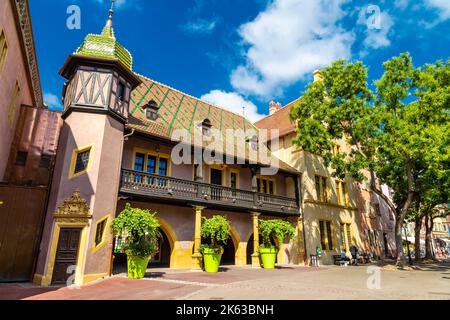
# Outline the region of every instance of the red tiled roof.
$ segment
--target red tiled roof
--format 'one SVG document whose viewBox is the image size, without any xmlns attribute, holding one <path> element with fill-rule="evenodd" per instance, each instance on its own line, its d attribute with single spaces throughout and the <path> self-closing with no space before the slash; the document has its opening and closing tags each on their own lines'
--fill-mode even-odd
<svg viewBox="0 0 450 320">
<path fill-rule="evenodd" d="M 289 116 L 291 109 L 301 98 L 295 100 L 273 114 L 266 117 L 262 119 L 255 123 L 255 126 L 261 129 L 265 129 L 269 130 L 268 133 L 268 141 L 271 137 L 270 132 L 271 129 L 279 129 L 279 136 L 281 137 L 289 134 L 295 132 L 296 127 L 294 122 L 290 121 Z"/>
</svg>

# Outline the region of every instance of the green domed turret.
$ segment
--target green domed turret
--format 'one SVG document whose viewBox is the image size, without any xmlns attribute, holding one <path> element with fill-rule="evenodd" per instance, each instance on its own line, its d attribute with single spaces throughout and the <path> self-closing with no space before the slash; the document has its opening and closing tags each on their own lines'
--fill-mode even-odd
<svg viewBox="0 0 450 320">
<path fill-rule="evenodd" d="M 109 12 L 109 18 L 101 34 L 100 35 L 90 34 L 87 35 L 82 45 L 77 50 L 74 54 L 85 56 L 108 58 L 118 60 L 126 67 L 131 70 L 133 62 L 132 56 L 129 51 L 125 48 L 116 40 L 113 27 L 113 22 L 112 18 L 114 12 L 112 7 Z"/>
</svg>

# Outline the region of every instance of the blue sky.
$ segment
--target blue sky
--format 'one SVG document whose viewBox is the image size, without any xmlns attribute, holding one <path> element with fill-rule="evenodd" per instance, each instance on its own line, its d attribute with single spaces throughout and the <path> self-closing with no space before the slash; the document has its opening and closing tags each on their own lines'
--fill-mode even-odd
<svg viewBox="0 0 450 320">
<path fill-rule="evenodd" d="M 299 97 L 311 80 L 313 71 L 339 58 L 351 61 L 362 60 L 370 69 L 370 82 L 376 80 L 382 73 L 382 63 L 392 57 L 406 51 L 411 52 L 416 66 L 450 58 L 450 0 L 398 0 L 394 1 L 304 0 L 117 0 L 114 23 L 117 39 L 134 54 L 134 71 L 187 93 L 224 107 L 241 114 L 245 106 L 245 115 L 254 121 L 268 113 L 269 101 L 274 100 L 284 105 Z M 110 0 L 30 0 L 30 4 L 43 89 L 46 103 L 53 109 L 59 108 L 63 79 L 57 74 L 69 54 L 76 50 L 88 33 L 99 33 L 106 22 Z M 69 17 L 67 10 L 70 5 L 78 5 L 81 13 L 81 30 L 68 30 L 66 22 Z"/>
</svg>

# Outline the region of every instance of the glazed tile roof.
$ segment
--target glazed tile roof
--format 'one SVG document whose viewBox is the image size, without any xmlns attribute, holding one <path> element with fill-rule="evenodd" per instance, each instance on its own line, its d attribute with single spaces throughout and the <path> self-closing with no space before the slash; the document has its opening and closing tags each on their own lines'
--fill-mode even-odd
<svg viewBox="0 0 450 320">
<path fill-rule="evenodd" d="M 151 136 L 156 136 L 164 139 L 171 140 L 172 134 L 175 130 L 182 129 L 186 130 L 191 137 L 191 141 L 193 141 L 195 130 L 202 130 L 200 125 L 205 119 L 209 119 L 214 129 L 218 129 L 222 134 L 225 141 L 222 141 L 224 150 L 233 143 L 236 154 L 245 153 L 247 160 L 248 158 L 249 143 L 244 145 L 237 143 L 234 136 L 232 141 L 226 141 L 226 131 L 228 129 L 242 130 L 244 131 L 252 129 L 257 133 L 259 129 L 242 116 L 209 103 L 205 102 L 165 85 L 140 75 L 139 76 L 143 83 L 132 92 L 127 127 Z M 144 107 L 153 100 L 158 106 L 158 119 L 154 121 L 147 119 Z M 290 172 L 298 173 L 298 171 L 286 164 L 280 161 L 280 169 Z M 245 152 L 241 149 L 245 147 Z"/>
<path fill-rule="evenodd" d="M 118 42 L 115 37 L 112 19 L 113 11 L 110 9 L 110 16 L 101 34 L 88 34 L 81 45 L 74 54 L 86 56 L 105 58 L 116 59 L 122 63 L 126 67 L 131 70 L 133 63 L 133 59 L 131 53 Z"/>
</svg>

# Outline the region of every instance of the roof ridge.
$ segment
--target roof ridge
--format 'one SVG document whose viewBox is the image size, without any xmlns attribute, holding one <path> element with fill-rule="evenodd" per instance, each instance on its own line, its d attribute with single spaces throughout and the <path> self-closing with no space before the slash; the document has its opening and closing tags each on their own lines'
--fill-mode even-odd
<svg viewBox="0 0 450 320">
<path fill-rule="evenodd" d="M 207 104 L 229 113 L 231 113 L 245 120 L 252 125 L 255 129 L 259 130 L 250 120 L 243 116 L 233 111 L 231 111 L 223 107 L 216 105 L 216 104 L 205 101 L 200 98 L 194 96 L 190 94 L 184 92 L 178 89 L 176 89 L 166 84 L 160 82 L 151 78 L 138 73 L 138 72 L 133 71 L 134 74 L 147 80 L 152 81 L 158 84 L 166 87 L 174 91 L 191 98 Z"/>
<path fill-rule="evenodd" d="M 271 114 L 270 114 L 255 122 L 256 123 L 258 123 L 273 116 L 274 116 L 278 113 L 285 110 L 288 106 L 296 102 L 302 98 L 303 96 L 300 97 L 295 99 L 285 105 L 280 109 Z"/>
</svg>

